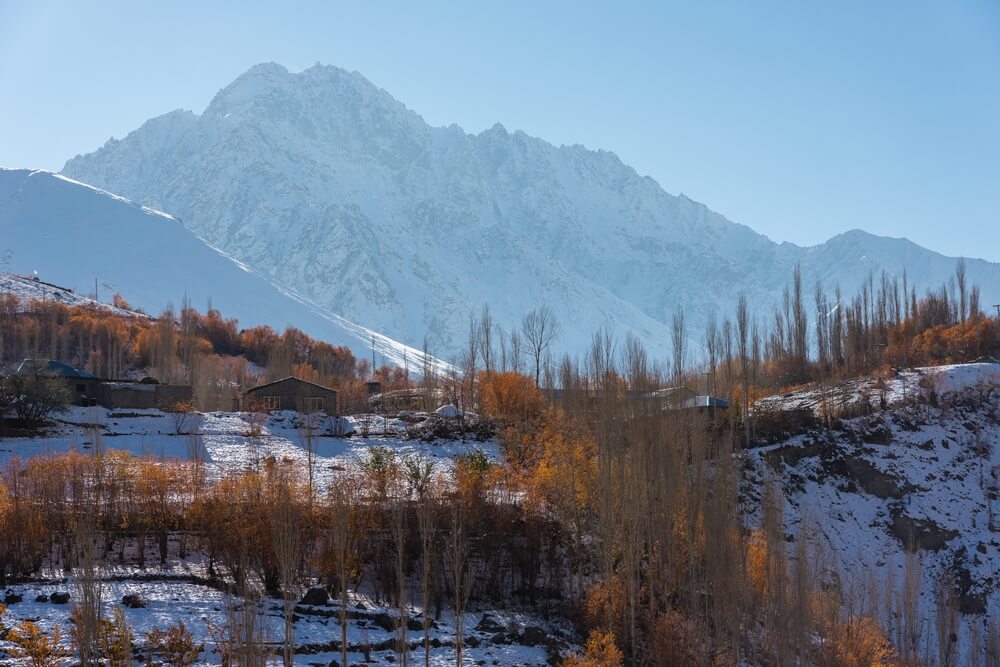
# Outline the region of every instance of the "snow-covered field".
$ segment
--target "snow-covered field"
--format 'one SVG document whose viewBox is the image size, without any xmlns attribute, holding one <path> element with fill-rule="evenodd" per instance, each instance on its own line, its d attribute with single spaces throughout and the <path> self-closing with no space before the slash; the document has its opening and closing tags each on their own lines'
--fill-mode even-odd
<svg viewBox="0 0 1000 667">
<path fill-rule="evenodd" d="M 760 501 L 765 480 L 771 479 L 782 492 L 789 534 L 798 534 L 803 527 L 811 529 L 811 539 L 832 557 L 843 581 L 866 593 L 891 628 L 898 621 L 886 607 L 895 601 L 887 591 L 890 579 L 897 593 L 904 583 L 908 544 L 915 544 L 922 572 L 921 601 L 924 641 L 930 655 L 936 655 L 934 596 L 939 579 L 946 574 L 954 578 L 963 615 L 959 649 L 967 660 L 969 629 L 976 623 L 981 638 L 988 622 L 1000 622 L 1000 500 L 1000 365 L 983 363 L 919 369 L 889 381 L 890 410 L 841 422 L 831 431 L 817 431 L 748 452 L 749 464 L 745 488 L 751 500 Z M 817 390 L 768 399 L 776 406 L 815 407 Z M 910 400 L 902 403 L 904 385 Z M 929 388 L 933 387 L 936 397 L 932 402 Z"/>
<path fill-rule="evenodd" d="M 237 412 L 215 412 L 192 415 L 182 434 L 177 435 L 173 415 L 156 410 L 111 410 L 101 407 L 74 407 L 58 416 L 58 424 L 39 437 L 0 438 L 0 460 L 75 450 L 85 452 L 97 447 L 126 451 L 137 455 L 179 459 L 192 457 L 201 447 L 210 476 L 217 477 L 254 468 L 262 460 L 269 457 L 301 463 L 304 470 L 308 459 L 307 434 L 300 414 L 290 411 L 279 411 L 271 414 L 263 425 L 259 437 L 250 437 L 250 415 Z M 336 437 L 329 435 L 329 419 L 315 419 L 312 439 L 315 458 L 315 481 L 321 486 L 338 470 L 354 466 L 366 458 L 371 447 L 387 447 L 401 457 L 408 454 L 422 457 L 433 462 L 438 471 L 450 470 L 457 456 L 481 449 L 492 461 L 499 458 L 499 447 L 495 441 L 457 440 L 436 440 L 429 442 L 401 437 L 406 424 L 400 420 L 361 416 L 346 417 L 356 433 L 364 433 L 366 420 L 368 436 Z"/>
<path fill-rule="evenodd" d="M 208 583 L 202 568 L 180 565 L 168 569 L 136 571 L 128 570 L 106 572 L 101 586 L 105 612 L 110 616 L 112 608 L 122 607 L 135 637 L 136 647 L 143 650 L 146 633 L 155 628 L 163 629 L 182 620 L 197 642 L 205 645 L 198 665 L 219 665 L 218 628 L 225 627 L 228 615 L 244 607 L 244 600 L 230 597 Z M 464 653 L 467 664 L 504 665 L 548 665 L 550 654 L 573 648 L 573 630 L 566 621 L 546 619 L 532 613 L 490 610 L 465 613 Z M 53 579 L 8 587 L 4 595 L 23 599 L 10 605 L 2 621 L 8 628 L 23 620 L 35 621 L 49 634 L 59 624 L 67 647 L 70 611 L 76 591 L 71 580 Z M 395 661 L 392 642 L 395 635 L 393 619 L 398 617 L 394 608 L 376 604 L 370 597 L 352 595 L 348 605 L 349 664 L 364 663 L 366 650 L 371 664 L 384 664 Z M 295 665 L 327 666 L 340 659 L 339 601 L 331 600 L 321 605 L 295 604 Z M 454 664 L 455 616 L 447 609 L 431 626 L 431 665 Z M 279 654 L 283 635 L 282 601 L 267 597 L 255 606 L 263 629 L 261 635 L 268 648 Z M 421 610 L 409 609 L 410 627 L 407 638 L 411 649 L 410 660 L 423 665 L 424 655 Z M 144 606 L 135 609 L 121 604 L 125 595 L 139 598 Z M 69 604 L 58 604 L 50 601 L 53 593 L 70 593 Z M 17 664 L 1 657 L 12 646 L 0 639 L 0 665 Z M 268 664 L 281 664 L 279 655 L 274 655 Z"/>
</svg>

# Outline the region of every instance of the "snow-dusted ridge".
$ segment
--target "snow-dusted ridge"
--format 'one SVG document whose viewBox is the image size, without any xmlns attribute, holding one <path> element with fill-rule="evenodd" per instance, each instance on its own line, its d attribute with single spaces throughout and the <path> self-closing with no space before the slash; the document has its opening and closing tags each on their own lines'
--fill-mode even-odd
<svg viewBox="0 0 1000 667">
<path fill-rule="evenodd" d="M 90 297 L 65 288 L 36 280 L 32 277 L 18 275 L 11 273 L 0 272 L 0 293 L 12 294 L 23 302 L 35 300 L 43 301 L 52 300 L 70 306 L 91 306 L 103 308 L 113 313 L 130 317 L 146 317 L 146 314 L 117 307 L 113 305 L 98 301 Z"/>
<path fill-rule="evenodd" d="M 126 198 L 96 187 L 68 177 L 62 174 L 37 169 L 30 172 L 29 176 L 34 176 L 40 174 L 47 174 L 71 184 L 90 189 L 97 193 L 123 203 L 140 208 L 143 212 L 168 219 L 172 221 L 179 222 L 175 217 L 167 213 L 145 206 L 139 205 Z M 12 171 L 16 171 L 13 169 L 0 167 L 5 170 Z"/>
<path fill-rule="evenodd" d="M 169 303 L 179 306 L 185 295 L 195 307 L 203 308 L 210 302 L 226 316 L 239 318 L 242 327 L 265 323 L 279 329 L 291 325 L 332 344 L 349 346 L 361 358 L 369 358 L 373 337 L 377 353 L 391 363 L 402 364 L 405 357 L 416 372 L 420 372 L 422 352 L 340 316 L 281 284 L 278 280 L 230 257 L 228 253 L 209 245 L 185 228 L 176 217 L 67 177 L 40 170 L 18 170 L 0 168 L 0 271 L 28 275 L 36 271 L 42 281 L 73 289 L 77 295 L 92 294 L 95 278 L 107 295 L 119 291 L 132 304 L 156 315 Z M 32 287 L 10 276 L 0 281 L 0 288 L 22 292 Z M 449 367 L 435 358 L 430 364 L 441 373 Z"/>
</svg>

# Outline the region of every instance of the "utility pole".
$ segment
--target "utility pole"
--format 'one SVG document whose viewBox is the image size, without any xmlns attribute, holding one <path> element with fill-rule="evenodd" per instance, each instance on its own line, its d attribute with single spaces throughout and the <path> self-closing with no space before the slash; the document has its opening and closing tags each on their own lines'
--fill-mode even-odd
<svg viewBox="0 0 1000 667">
<path fill-rule="evenodd" d="M 993 306 L 997 311 L 997 318 L 999 322 L 1000 320 L 1000 304 L 994 304 L 994 306 Z"/>
</svg>

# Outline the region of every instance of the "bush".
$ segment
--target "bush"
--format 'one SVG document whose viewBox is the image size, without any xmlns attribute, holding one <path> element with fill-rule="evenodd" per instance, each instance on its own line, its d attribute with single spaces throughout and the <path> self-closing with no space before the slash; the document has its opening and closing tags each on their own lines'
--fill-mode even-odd
<svg viewBox="0 0 1000 667">
<path fill-rule="evenodd" d="M 169 664 L 175 667 L 190 667 L 197 659 L 205 645 L 195 643 L 193 636 L 181 620 L 176 625 L 170 626 L 166 630 L 154 629 L 146 634 L 146 645 L 149 656 L 157 655 L 161 657 Z"/>
<path fill-rule="evenodd" d="M 8 391 L 11 397 L 10 406 L 26 425 L 34 427 L 45 421 L 51 414 L 65 411 L 71 403 L 71 395 L 69 390 L 61 379 L 48 375 L 33 373 L 13 376 L 7 379 Z"/>
<path fill-rule="evenodd" d="M 191 401 L 181 401 L 168 406 L 167 411 L 171 416 L 175 435 L 187 434 L 196 414 L 194 406 Z"/>
<path fill-rule="evenodd" d="M 112 619 L 102 619 L 99 634 L 99 642 L 101 650 L 108 663 L 109 667 L 126 667 L 132 664 L 132 654 L 133 638 L 124 611 L 121 607 L 116 607 Z"/>
<path fill-rule="evenodd" d="M 621 650 L 617 646 L 614 633 L 595 630 L 589 633 L 584 656 L 572 656 L 562 663 L 564 667 L 620 667 L 624 662 L 624 657 Z M 663 663 L 667 665 L 676 663 Z"/>
<path fill-rule="evenodd" d="M 56 667 L 65 655 L 65 651 L 60 645 L 62 637 L 61 627 L 57 625 L 53 627 L 50 633 L 46 633 L 37 625 L 30 621 L 23 621 L 14 629 L 9 632 L 6 639 L 16 647 L 10 653 L 16 658 L 25 658 L 31 667 Z"/>
</svg>

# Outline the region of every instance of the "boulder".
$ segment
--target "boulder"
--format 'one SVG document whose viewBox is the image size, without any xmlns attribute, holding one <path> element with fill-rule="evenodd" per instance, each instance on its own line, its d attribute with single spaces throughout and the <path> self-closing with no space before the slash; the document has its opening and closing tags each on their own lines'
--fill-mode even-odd
<svg viewBox="0 0 1000 667">
<path fill-rule="evenodd" d="M 435 411 L 436 415 L 446 418 L 458 418 L 462 413 L 456 406 L 448 404 L 440 407 Z"/>
<path fill-rule="evenodd" d="M 9 605 L 19 603 L 23 601 L 23 596 L 19 595 L 15 593 L 10 589 L 8 589 L 5 594 L 3 602 L 5 605 Z"/>
<path fill-rule="evenodd" d="M 51 595 L 50 599 L 52 603 L 57 604 L 67 604 L 71 597 L 70 593 L 66 592 L 56 592 Z"/>
<path fill-rule="evenodd" d="M 128 608 L 134 609 L 143 608 L 146 606 L 144 600 L 137 594 L 125 594 L 122 599 L 122 605 Z"/>
<path fill-rule="evenodd" d="M 309 589 L 300 601 L 301 604 L 315 606 L 326 605 L 329 600 L 329 596 L 325 588 L 317 586 Z"/>
<path fill-rule="evenodd" d="M 485 613 L 475 628 L 476 631 L 487 633 L 494 633 L 503 631 L 507 628 L 488 613 Z"/>
<path fill-rule="evenodd" d="M 520 643 L 527 646 L 537 646 L 546 642 L 548 635 L 543 629 L 536 626 L 528 626 L 523 629 L 519 636 Z"/>
</svg>

